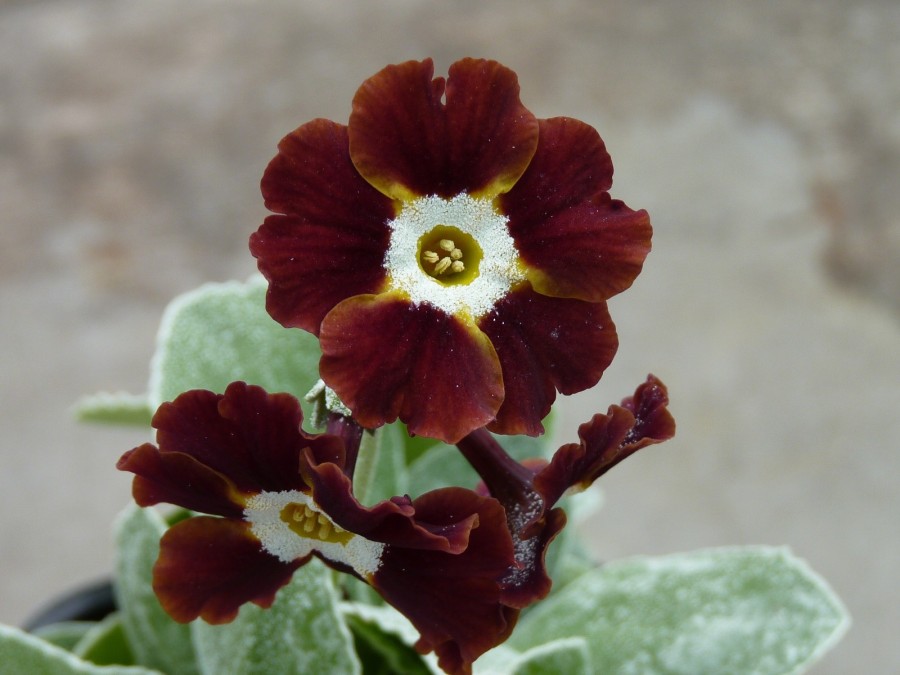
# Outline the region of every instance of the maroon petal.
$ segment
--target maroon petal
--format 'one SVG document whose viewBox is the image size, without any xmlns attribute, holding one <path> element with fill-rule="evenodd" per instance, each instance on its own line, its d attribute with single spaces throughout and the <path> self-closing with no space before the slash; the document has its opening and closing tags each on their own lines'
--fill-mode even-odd
<svg viewBox="0 0 900 675">
<path fill-rule="evenodd" d="M 381 566 L 370 581 L 382 596 L 409 619 L 422 635 L 416 647 L 422 652 L 435 651 L 441 667 L 449 673 L 468 673 L 474 660 L 484 652 L 505 640 L 513 629 L 518 612 L 502 603 L 498 580 L 513 563 L 513 547 L 506 525 L 504 510 L 497 501 L 460 488 L 449 488 L 428 493 L 413 502 L 418 519 L 451 526 L 474 515 L 478 524 L 471 532 L 468 547 L 459 555 L 389 546 L 385 550 Z"/>
<path fill-rule="evenodd" d="M 159 557 L 153 571 L 153 588 L 166 612 L 177 621 L 185 623 L 199 617 L 212 624 L 226 623 L 234 619 L 241 605 L 250 601 L 262 607 L 269 607 L 274 601 L 276 592 L 289 581 L 294 571 L 307 560 L 300 560 L 284 563 L 263 551 L 257 539 L 251 534 L 247 523 L 226 519 L 200 516 L 181 521 L 168 530 L 161 539 Z"/>
<path fill-rule="evenodd" d="M 571 207 L 596 199 L 609 190 L 612 184 L 613 168 L 611 159 L 601 138 L 594 127 L 572 118 L 558 117 L 539 120 L 539 143 L 528 168 L 510 192 L 498 198 L 499 209 L 513 220 L 514 231 L 524 235 L 541 228 L 547 218 Z"/>
<path fill-rule="evenodd" d="M 539 518 L 522 531 L 514 531 L 514 539 L 516 551 L 516 564 L 501 580 L 502 596 L 504 604 L 519 608 L 524 608 L 545 597 L 551 591 L 552 581 L 546 568 L 546 556 L 549 546 L 567 522 L 565 512 L 559 508 L 551 509 L 542 502 L 537 506 L 549 509 Z"/>
<path fill-rule="evenodd" d="M 645 258 L 650 249 L 651 226 L 646 211 L 633 211 L 621 202 L 605 196 L 594 202 L 573 207 L 547 220 L 542 227 L 527 233 L 515 233 L 510 220 L 510 228 L 526 268 L 526 276 L 538 292 L 559 297 L 573 297 L 595 302 L 605 300 L 628 288 L 640 272 Z"/>
<path fill-rule="evenodd" d="M 523 173 L 534 153 L 538 137 L 537 119 L 520 103 L 518 82 L 514 72 L 493 61 L 465 59 L 451 65 L 446 85 L 446 105 L 441 100 L 445 92 L 444 78 L 433 78 L 433 62 L 428 58 L 421 62 L 411 61 L 387 67 L 363 83 L 354 98 L 349 125 L 351 156 L 358 170 L 373 186 L 392 198 L 406 200 L 414 197 L 435 194 L 448 198 L 464 192 L 480 196 L 492 196 L 508 190 Z"/>
<path fill-rule="evenodd" d="M 528 277 L 536 291 L 547 295 L 578 298 L 590 301 L 602 301 L 628 288 L 636 277 L 650 248 L 651 228 L 646 211 L 633 211 L 617 200 L 611 200 L 607 192 L 612 183 L 612 164 L 602 140 L 593 128 L 581 122 L 567 118 L 541 120 L 539 145 L 529 168 L 511 191 L 497 200 L 500 210 L 509 217 L 509 229 L 527 269 Z"/>
<path fill-rule="evenodd" d="M 500 580 L 504 604 L 522 609 L 549 594 L 552 583 L 546 568 L 545 559 L 548 547 L 567 521 L 562 509 L 554 509 L 533 486 L 534 474 L 548 464 L 543 460 L 530 460 L 520 463 L 512 459 L 495 438 L 484 429 L 475 431 L 457 443 L 457 447 L 485 482 L 475 490 L 484 490 L 502 504 L 505 510 L 508 530 L 514 543 L 515 561 Z"/>
<path fill-rule="evenodd" d="M 162 453 L 177 452 L 189 455 L 226 477 L 243 493 L 299 489 L 307 489 L 298 472 L 299 452 L 311 444 L 330 444 L 334 439 L 309 437 L 300 430 L 302 413 L 298 400 L 287 394 L 269 394 L 259 387 L 237 382 L 229 385 L 224 395 L 202 390 L 190 391 L 161 406 L 154 417 L 152 425 L 158 429 L 157 440 Z"/>
<path fill-rule="evenodd" d="M 220 474 L 189 455 L 175 452 L 162 453 L 148 442 L 124 454 L 116 465 L 118 469 L 135 473 L 132 491 L 136 503 L 141 506 L 148 506 L 160 503 L 170 503 L 195 511 L 229 517 L 242 518 L 245 497 L 237 491 L 232 483 Z"/>
<path fill-rule="evenodd" d="M 639 447 L 673 438 L 675 431 L 675 421 L 667 407 L 669 402 L 667 388 L 660 380 L 651 374 L 636 390 L 634 395 L 623 399 L 621 405 L 632 413 L 635 417 L 635 423 L 624 442 L 626 446 L 630 447 L 635 444 L 644 444 Z"/>
<path fill-rule="evenodd" d="M 323 355 L 320 364 L 321 377 L 353 412 L 356 420 L 364 427 L 373 428 L 400 418 L 408 425 L 410 433 L 437 438 L 451 443 L 493 419 L 503 398 L 503 385 L 497 355 L 487 336 L 476 328 L 427 304 L 411 305 L 402 294 L 387 293 L 376 296 L 358 296 L 344 301 L 329 313 L 322 325 L 320 340 Z"/>
<path fill-rule="evenodd" d="M 497 433 L 538 435 L 544 431 L 541 421 L 549 412 L 557 393 L 572 394 L 594 386 L 613 359 L 618 343 L 615 327 L 604 303 L 590 303 L 573 299 L 548 297 L 535 292 L 526 284 L 497 303 L 493 311 L 480 321 L 479 326 L 490 339 L 497 352 L 502 368 L 505 398 L 495 420 L 488 428 Z"/>
<path fill-rule="evenodd" d="M 390 234 L 385 224 L 395 216 L 394 204 L 360 177 L 350 160 L 347 127 L 325 120 L 314 120 L 285 137 L 279 145 L 279 153 L 268 166 L 262 180 L 262 189 L 268 209 L 286 215 L 269 217 L 250 239 L 250 251 L 257 258 L 260 271 L 268 279 L 267 310 L 278 321 L 288 327 L 299 327 L 316 334 L 326 313 L 341 300 L 358 294 L 377 292 L 384 285 L 385 275 L 382 265 Z"/>
<path fill-rule="evenodd" d="M 317 463 L 309 450 L 305 452 L 301 465 L 301 471 L 307 481 L 311 485 L 313 498 L 320 509 L 341 528 L 370 540 L 406 548 L 437 550 L 450 553 L 459 553 L 467 548 L 472 528 L 477 526 L 477 516 L 473 515 L 467 518 L 460 518 L 450 523 L 442 521 L 431 523 L 421 517 L 408 497 L 395 497 L 367 508 L 356 500 L 352 493 L 351 480 L 333 463 Z M 448 493 L 442 502 L 449 513 L 460 513 L 465 510 L 466 504 L 455 504 L 455 493 Z"/>
<path fill-rule="evenodd" d="M 622 406 L 610 406 L 607 414 L 597 414 L 588 422 L 579 427 L 580 442 L 564 445 L 555 453 L 549 465 L 535 476 L 534 485 L 543 496 L 548 507 L 553 505 L 570 486 L 586 487 L 614 466 L 641 448 L 664 441 L 672 437 L 675 431 L 674 419 L 667 408 L 668 398 L 666 386 L 651 374 L 645 383 L 638 387 L 634 396 L 624 401 Z"/>
</svg>

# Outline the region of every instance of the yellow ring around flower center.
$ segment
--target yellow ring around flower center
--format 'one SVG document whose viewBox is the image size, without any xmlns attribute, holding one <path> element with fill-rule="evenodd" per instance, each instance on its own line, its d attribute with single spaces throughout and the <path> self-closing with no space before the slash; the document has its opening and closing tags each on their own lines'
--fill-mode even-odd
<svg viewBox="0 0 900 675">
<path fill-rule="evenodd" d="M 469 284 L 479 276 L 479 266 L 484 254 L 475 238 L 456 227 L 442 224 L 435 227 L 420 237 L 417 243 L 417 259 L 421 270 L 444 286 Z"/>
</svg>

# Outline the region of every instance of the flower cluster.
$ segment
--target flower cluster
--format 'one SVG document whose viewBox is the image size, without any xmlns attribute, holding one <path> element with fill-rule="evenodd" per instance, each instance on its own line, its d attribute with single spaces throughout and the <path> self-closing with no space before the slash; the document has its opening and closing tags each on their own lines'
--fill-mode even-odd
<svg viewBox="0 0 900 675">
<path fill-rule="evenodd" d="M 267 310 L 284 327 L 305 329 L 319 337 L 321 378 L 343 404 L 328 416 L 324 433 L 305 433 L 297 398 L 235 381 L 222 394 L 194 389 L 159 407 L 152 421 L 158 438 L 126 453 L 117 466 L 134 474 L 133 496 L 141 507 L 168 502 L 202 514 L 175 523 L 163 537 L 152 583 L 163 608 L 177 621 L 231 622 L 244 602 L 270 607 L 278 590 L 313 557 L 368 584 L 417 627 L 421 653 L 433 651 L 446 672 L 467 674 L 476 658 L 511 635 L 520 611 L 549 593 L 551 582 L 544 561 L 548 547 L 567 521 L 557 503 L 565 492 L 586 487 L 622 459 L 675 433 L 665 386 L 652 375 L 627 399 L 579 427 L 578 442 L 561 446 L 549 461 L 516 462 L 492 433 L 538 435 L 557 393 L 579 392 L 596 384 L 614 356 L 618 341 L 605 301 L 632 284 L 650 248 L 648 216 L 609 197 L 613 165 L 598 134 L 589 125 L 567 118 L 537 120 L 520 102 L 516 74 L 496 62 L 467 59 L 451 65 L 448 79 L 434 78 L 430 60 L 389 66 L 365 82 L 355 96 L 349 126 L 315 119 L 285 137 L 263 177 L 262 190 L 270 215 L 249 242 L 268 285 Z M 354 497 L 353 482 L 362 435 L 399 418 L 414 433 L 454 444 L 483 480 L 479 486 L 441 488 L 418 496 L 399 495 L 367 507 Z"/>
</svg>

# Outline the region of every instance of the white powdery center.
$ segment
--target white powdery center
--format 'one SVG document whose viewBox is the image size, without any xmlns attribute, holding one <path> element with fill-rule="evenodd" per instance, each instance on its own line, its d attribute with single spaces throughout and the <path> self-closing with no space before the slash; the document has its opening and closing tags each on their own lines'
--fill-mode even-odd
<svg viewBox="0 0 900 675">
<path fill-rule="evenodd" d="M 390 243 L 383 263 L 395 288 L 408 294 L 413 304 L 428 303 L 450 314 L 468 313 L 476 319 L 490 312 L 496 302 L 504 297 L 515 284 L 525 280 L 525 276 L 518 263 L 518 254 L 507 226 L 508 218 L 496 212 L 490 200 L 473 198 L 464 192 L 448 200 L 435 196 L 422 197 L 405 204 L 396 219 L 388 222 L 391 233 Z M 441 283 L 422 269 L 419 260 L 419 240 L 440 225 L 454 227 L 473 238 L 481 248 L 483 254 L 479 265 L 478 274 L 471 282 L 453 285 Z"/>
<path fill-rule="evenodd" d="M 346 543 L 324 541 L 298 535 L 281 517 L 282 510 L 292 504 L 301 505 L 327 518 L 311 497 L 299 491 L 263 492 L 249 499 L 244 511 L 244 519 L 250 523 L 252 533 L 258 538 L 266 552 L 287 563 L 317 551 L 326 559 L 352 567 L 361 577 L 365 578 L 376 572 L 380 564 L 385 544 L 368 540 L 358 535 L 352 535 Z"/>
</svg>

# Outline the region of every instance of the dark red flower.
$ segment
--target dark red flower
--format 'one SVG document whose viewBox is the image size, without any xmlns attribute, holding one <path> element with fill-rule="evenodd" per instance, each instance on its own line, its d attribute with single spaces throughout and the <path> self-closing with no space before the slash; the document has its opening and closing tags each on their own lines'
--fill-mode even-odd
<svg viewBox="0 0 900 675">
<path fill-rule="evenodd" d="M 674 435 L 675 422 L 667 408 L 668 396 L 665 385 L 652 375 L 619 405 L 611 405 L 606 414 L 598 414 L 578 428 L 579 442 L 561 446 L 549 462 L 518 463 L 509 456 L 492 436 L 483 429 L 472 433 L 456 445 L 482 477 L 486 493 L 499 500 L 506 510 L 507 523 L 514 542 L 516 563 L 511 566 L 501 581 L 503 603 L 521 609 L 549 593 L 552 583 L 543 561 L 549 544 L 567 522 L 564 512 L 554 506 L 567 490 L 583 490 L 614 466 L 641 448 L 667 440 Z"/>
<path fill-rule="evenodd" d="M 362 84 L 355 97 L 348 126 L 319 119 L 302 126 L 283 139 L 261 182 L 266 205 L 273 213 L 250 239 L 250 248 L 269 284 L 266 309 L 281 324 L 318 334 L 322 346 L 321 375 L 363 426 L 373 428 L 400 418 L 413 433 L 455 442 L 482 425 L 497 433 L 538 435 L 557 393 L 571 394 L 594 386 L 611 361 L 619 343 L 604 301 L 631 286 L 650 248 L 651 227 L 647 215 L 609 197 L 613 167 L 601 137 L 590 126 L 570 118 L 537 119 L 521 104 L 516 73 L 493 61 L 465 59 L 451 65 L 448 78 L 435 78 L 431 60 L 389 66 Z"/>
<path fill-rule="evenodd" d="M 134 473 L 133 496 L 141 507 L 166 502 L 211 515 L 191 517 L 174 525 L 162 537 L 160 555 L 154 568 L 153 587 L 164 609 L 177 621 L 186 622 L 199 617 L 213 624 L 231 621 L 246 601 L 268 608 L 291 574 L 315 555 L 332 567 L 366 581 L 414 624 L 422 636 L 417 645 L 422 652 L 435 651 L 445 671 L 464 673 L 481 653 L 508 638 L 518 614 L 501 602 L 500 578 L 513 561 L 513 549 L 503 509 L 497 500 L 458 487 L 431 491 L 416 499 L 399 496 L 366 508 L 352 496 L 347 447 L 341 437 L 332 434 L 308 435 L 301 430 L 302 412 L 296 399 L 286 394 L 268 394 L 258 387 L 233 382 L 222 396 L 205 390 L 192 390 L 161 406 L 154 417 L 158 446 L 147 443 L 124 454 L 117 467 Z"/>
</svg>

